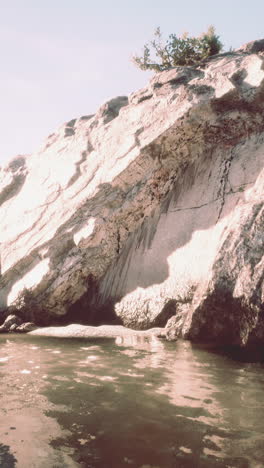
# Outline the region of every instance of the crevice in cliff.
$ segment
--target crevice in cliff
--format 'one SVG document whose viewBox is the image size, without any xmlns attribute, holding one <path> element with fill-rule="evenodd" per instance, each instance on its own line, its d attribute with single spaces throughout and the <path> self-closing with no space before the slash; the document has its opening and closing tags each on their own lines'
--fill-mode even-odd
<svg viewBox="0 0 264 468">
<path fill-rule="evenodd" d="M 67 123 L 66 123 L 64 131 L 64 135 L 65 137 L 69 137 L 75 135 L 75 127 L 74 129 L 77 119 L 72 119 L 72 120 Z"/>
<path fill-rule="evenodd" d="M 0 188 L 0 206 L 4 204 L 4 203 L 17 195 L 21 190 L 25 182 L 28 172 L 26 164 L 26 156 L 19 155 L 11 160 L 8 165 L 4 168 L 3 173 L 0 167 L 0 175 L 4 175 L 9 172 L 12 178 L 11 182 L 4 186 L 2 190 Z"/>
<path fill-rule="evenodd" d="M 231 164 L 234 158 L 234 148 L 232 148 L 230 152 L 230 157 L 225 159 L 224 164 L 222 176 L 220 180 L 220 187 L 218 191 L 218 199 L 220 198 L 221 202 L 218 214 L 217 221 L 215 222 L 218 222 L 222 214 L 224 208 L 225 202 L 226 193 L 226 189 L 228 182 L 229 174 L 231 166 Z"/>
<path fill-rule="evenodd" d="M 172 209 L 170 209 L 166 212 L 170 213 L 173 212 L 178 212 L 192 210 L 196 210 L 210 205 L 220 200 L 223 201 L 223 199 L 227 196 L 243 192 L 244 188 L 248 186 L 252 186 L 254 184 L 254 180 L 253 182 L 244 183 L 240 185 L 238 190 L 233 190 L 231 187 L 231 190 L 224 193 L 222 197 L 219 197 L 211 200 L 203 204 L 189 207 L 184 207 Z M 217 221 L 218 221 L 220 217 L 218 214 L 218 218 Z M 223 205 L 224 207 L 225 199 L 224 201 Z M 248 203 L 252 203 L 252 199 L 251 201 Z M 245 201 L 244 204 L 248 204 Z M 257 198 L 256 201 L 258 201 Z"/>
<path fill-rule="evenodd" d="M 17 195 L 21 190 L 25 182 L 27 175 L 27 173 L 20 173 L 22 174 L 15 175 L 11 183 L 4 188 L 0 194 L 0 206 L 4 204 L 4 203 Z"/>
<path fill-rule="evenodd" d="M 90 140 L 88 138 L 87 146 L 87 150 L 83 151 L 82 151 L 80 160 L 75 163 L 76 170 L 72 177 L 70 179 L 66 187 L 66 189 L 67 189 L 76 182 L 79 177 L 81 177 L 82 174 L 81 169 L 81 165 L 86 161 L 89 154 L 90 153 L 95 150 Z"/>
<path fill-rule="evenodd" d="M 81 156 L 80 160 L 76 163 L 75 162 L 76 169 L 75 173 L 70 179 L 67 185 L 66 189 L 67 189 L 76 182 L 76 181 L 81 175 L 81 170 L 80 168 L 83 162 L 85 162 L 87 158 L 87 151 L 83 151 L 81 154 Z"/>
<path fill-rule="evenodd" d="M 121 238 L 120 234 L 120 230 L 118 228 L 117 235 L 117 243 L 116 252 L 118 256 L 120 252 L 120 242 Z"/>
</svg>

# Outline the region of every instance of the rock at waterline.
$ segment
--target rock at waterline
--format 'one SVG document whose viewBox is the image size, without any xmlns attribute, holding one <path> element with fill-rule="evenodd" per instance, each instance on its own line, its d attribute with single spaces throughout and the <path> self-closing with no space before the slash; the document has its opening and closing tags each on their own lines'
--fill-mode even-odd
<svg viewBox="0 0 264 468">
<path fill-rule="evenodd" d="M 38 328 L 33 322 L 26 322 L 17 327 L 15 331 L 19 333 L 27 333 L 32 331 Z"/>
<path fill-rule="evenodd" d="M 13 314 L 8 316 L 7 317 L 4 322 L 0 327 L 0 333 L 4 333 L 8 332 L 12 328 L 13 332 L 20 324 L 21 326 L 22 321 L 21 318 Z"/>
<path fill-rule="evenodd" d="M 26 333 L 33 330 L 37 328 L 35 324 L 31 322 L 29 322 L 21 323 L 23 322 L 21 318 L 15 315 L 9 315 L 5 320 L 3 324 L 0 327 L 0 333 L 16 332 L 21 333 Z"/>
</svg>

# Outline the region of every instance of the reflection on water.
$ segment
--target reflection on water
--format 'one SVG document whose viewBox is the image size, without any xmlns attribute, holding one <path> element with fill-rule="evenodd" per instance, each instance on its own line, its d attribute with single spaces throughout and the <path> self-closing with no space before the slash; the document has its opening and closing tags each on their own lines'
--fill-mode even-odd
<svg viewBox="0 0 264 468">
<path fill-rule="evenodd" d="M 263 365 L 237 362 L 226 356 L 211 353 L 187 342 L 167 343 L 155 338 L 126 337 L 113 340 L 68 340 L 40 337 L 1 335 L 0 340 L 0 363 L 1 393 L 0 426 L 0 468 L 45 468 L 73 467 L 100 468 L 168 468 L 217 467 L 260 468 L 264 466 L 264 404 L 263 400 L 264 378 Z"/>
</svg>

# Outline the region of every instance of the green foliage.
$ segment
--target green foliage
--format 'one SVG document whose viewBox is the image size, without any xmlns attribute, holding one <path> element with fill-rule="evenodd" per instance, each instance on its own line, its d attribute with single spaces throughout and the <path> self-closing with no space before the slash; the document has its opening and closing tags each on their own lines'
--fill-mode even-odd
<svg viewBox="0 0 264 468">
<path fill-rule="evenodd" d="M 161 28 L 157 28 L 154 34 L 154 39 L 148 44 L 144 45 L 143 56 L 134 56 L 132 59 L 134 64 L 142 70 L 153 70 L 157 72 L 166 70 L 172 67 L 179 66 L 193 65 L 203 60 L 220 52 L 223 46 L 215 32 L 215 28 L 211 25 L 207 31 L 199 37 L 190 37 L 186 32 L 182 37 L 178 37 L 174 34 L 170 34 L 169 38 L 164 45 L 160 29 Z M 152 59 L 152 54 L 154 51 L 155 59 Z"/>
</svg>

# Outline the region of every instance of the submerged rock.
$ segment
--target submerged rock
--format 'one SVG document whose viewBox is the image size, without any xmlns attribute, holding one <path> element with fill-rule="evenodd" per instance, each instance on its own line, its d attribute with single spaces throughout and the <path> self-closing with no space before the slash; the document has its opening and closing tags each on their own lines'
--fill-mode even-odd
<svg viewBox="0 0 264 468">
<path fill-rule="evenodd" d="M 182 337 L 194 340 L 213 341 L 241 345 L 264 342 L 263 230 L 264 158 L 264 72 L 263 41 L 256 41 L 234 52 L 215 56 L 195 67 L 177 67 L 155 75 L 147 87 L 129 96 L 113 99 L 100 108 L 96 115 L 71 120 L 50 136 L 41 150 L 30 156 L 16 158 L 0 171 L 1 272 L 0 287 L 0 307 L 1 311 L 17 310 L 24 320 L 44 324 L 78 321 L 95 324 L 113 320 L 133 328 L 164 327 L 169 320 L 166 333 L 169 339 Z"/>
</svg>

